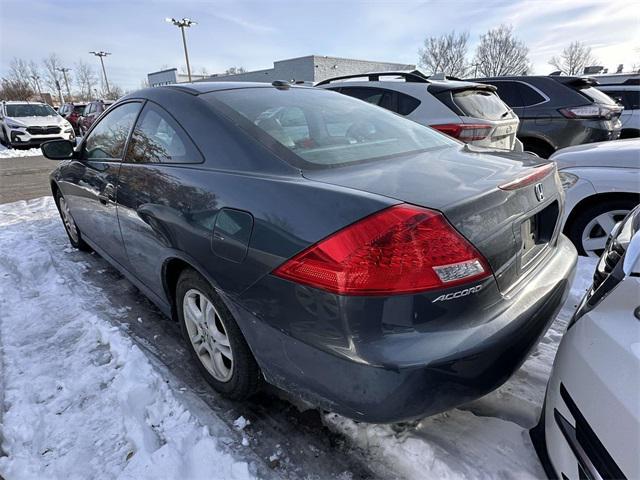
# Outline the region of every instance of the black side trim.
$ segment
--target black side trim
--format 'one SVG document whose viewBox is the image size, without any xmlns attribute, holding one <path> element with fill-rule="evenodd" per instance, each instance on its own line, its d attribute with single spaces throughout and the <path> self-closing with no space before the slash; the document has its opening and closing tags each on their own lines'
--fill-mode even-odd
<svg viewBox="0 0 640 480">
<path fill-rule="evenodd" d="M 548 452 L 546 442 L 545 423 L 546 401 L 546 394 L 539 420 L 536 426 L 529 430 L 529 434 L 534 448 L 544 470 L 546 475 L 549 480 L 560 480 L 551 462 Z M 568 480 L 564 474 L 562 474 L 563 478 L 564 479 Z"/>
<path fill-rule="evenodd" d="M 560 389 L 560 394 L 575 421 L 575 428 L 562 416 L 558 410 L 554 408 L 554 417 L 560 429 L 575 455 L 579 464 L 580 477 L 591 479 L 626 479 L 625 475 L 615 462 L 586 420 L 562 383 Z"/>
</svg>

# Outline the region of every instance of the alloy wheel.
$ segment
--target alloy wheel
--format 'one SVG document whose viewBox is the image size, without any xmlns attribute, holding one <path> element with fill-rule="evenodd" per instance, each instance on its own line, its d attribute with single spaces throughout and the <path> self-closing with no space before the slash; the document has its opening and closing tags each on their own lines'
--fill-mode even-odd
<svg viewBox="0 0 640 480">
<path fill-rule="evenodd" d="M 200 361 L 209 373 L 218 381 L 225 382 L 232 378 L 234 365 L 233 354 L 226 329 L 220 316 L 213 304 L 203 293 L 196 289 L 189 289 L 183 297 L 183 314 L 189 339 Z"/>
<path fill-rule="evenodd" d="M 78 243 L 79 239 L 77 228 L 71 214 L 65 198 L 61 196 L 59 200 L 59 205 L 62 218 L 66 229 L 69 235 L 74 243 Z"/>
<path fill-rule="evenodd" d="M 582 233 L 582 246 L 587 255 L 593 257 L 600 257 L 605 248 L 608 237 L 610 233 L 618 222 L 623 220 L 630 210 L 612 210 L 601 214 L 592 219 L 586 226 Z"/>
</svg>

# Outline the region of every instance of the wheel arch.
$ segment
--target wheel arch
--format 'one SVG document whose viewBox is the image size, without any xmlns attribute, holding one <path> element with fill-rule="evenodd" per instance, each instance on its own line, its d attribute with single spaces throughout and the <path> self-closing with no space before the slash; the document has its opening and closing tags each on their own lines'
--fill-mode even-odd
<svg viewBox="0 0 640 480">
<path fill-rule="evenodd" d="M 610 201 L 616 201 L 625 200 L 638 202 L 640 199 L 640 194 L 631 192 L 606 192 L 602 193 L 598 193 L 584 198 L 576 204 L 568 216 L 562 231 L 566 234 L 570 230 L 579 214 L 585 209 L 593 206 L 599 203 Z"/>
</svg>

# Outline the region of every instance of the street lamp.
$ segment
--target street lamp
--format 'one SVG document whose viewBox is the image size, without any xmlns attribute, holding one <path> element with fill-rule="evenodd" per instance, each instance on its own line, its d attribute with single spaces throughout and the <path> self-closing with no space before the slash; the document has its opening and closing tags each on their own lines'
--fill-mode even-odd
<svg viewBox="0 0 640 480">
<path fill-rule="evenodd" d="M 188 77 L 190 83 L 192 80 L 191 72 L 187 48 L 186 41 L 185 33 L 184 29 L 192 26 L 198 23 L 187 18 L 183 18 L 179 20 L 172 18 L 166 18 L 165 21 L 174 25 L 180 28 L 181 30 L 184 49 L 187 68 Z"/>
<path fill-rule="evenodd" d="M 34 81 L 36 85 L 40 98 L 43 103 L 45 102 L 44 97 L 43 97 L 39 82 L 40 76 L 36 74 L 34 74 L 30 76 Z"/>
<path fill-rule="evenodd" d="M 70 90 L 68 82 L 67 75 L 66 75 L 71 69 L 69 68 L 64 67 L 60 68 L 56 68 L 56 70 L 62 72 L 64 79 L 68 97 L 70 98 L 71 97 Z"/>
<path fill-rule="evenodd" d="M 105 85 L 106 86 L 107 94 L 111 93 L 110 92 L 108 81 L 103 58 L 111 54 L 110 52 L 100 51 L 97 52 L 95 51 L 88 52 L 100 58 L 100 60 L 103 72 Z"/>
</svg>

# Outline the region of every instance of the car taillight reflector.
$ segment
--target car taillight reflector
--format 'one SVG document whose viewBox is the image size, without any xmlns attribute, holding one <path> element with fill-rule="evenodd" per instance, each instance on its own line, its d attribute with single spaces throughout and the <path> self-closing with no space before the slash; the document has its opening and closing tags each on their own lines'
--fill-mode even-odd
<svg viewBox="0 0 640 480">
<path fill-rule="evenodd" d="M 465 124 L 461 123 L 459 124 L 446 124 L 432 125 L 433 128 L 454 138 L 456 138 L 464 142 L 468 142 L 477 140 L 481 140 L 487 137 L 493 128 L 489 125 L 475 124 Z"/>
<path fill-rule="evenodd" d="M 532 172 L 501 185 L 498 187 L 502 190 L 513 190 L 527 186 L 542 179 L 555 170 L 555 163 L 551 162 L 551 163 L 544 164 L 534 168 Z"/>
<path fill-rule="evenodd" d="M 623 109 L 618 106 L 610 105 L 592 104 L 594 105 L 589 105 L 577 107 L 564 108 L 557 110 L 565 117 L 571 119 L 599 118 L 610 119 L 619 116 Z"/>
<path fill-rule="evenodd" d="M 478 251 L 447 222 L 443 215 L 435 211 L 408 205 L 398 205 L 374 214 L 343 229 L 305 250 L 276 269 L 273 273 L 278 277 L 343 295 L 390 295 L 412 293 L 453 286 L 488 277 L 492 273 L 486 261 Z"/>
</svg>

